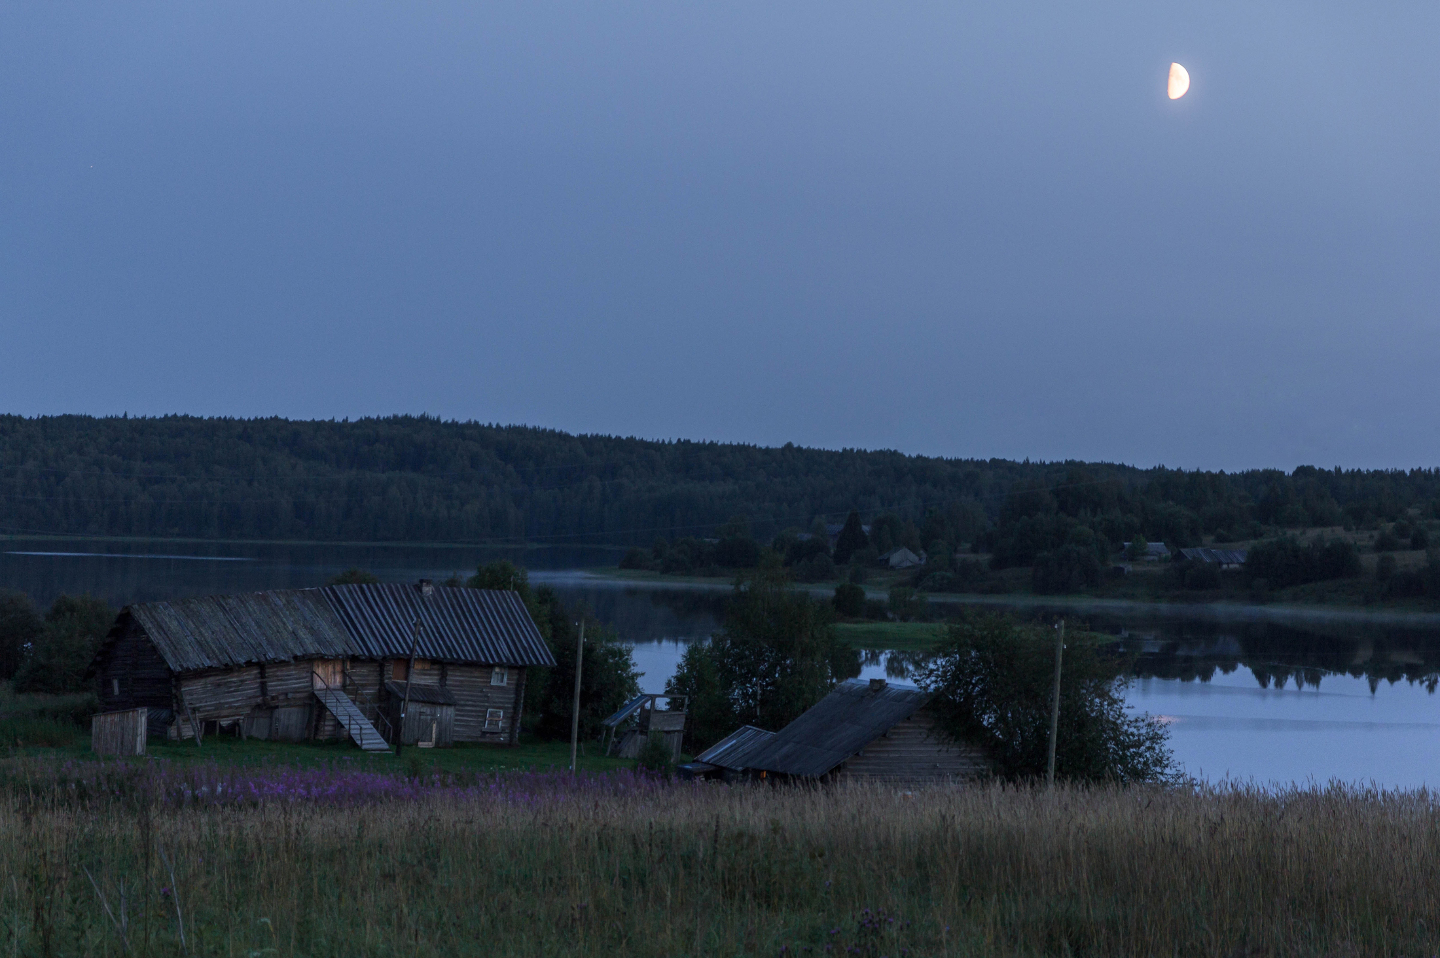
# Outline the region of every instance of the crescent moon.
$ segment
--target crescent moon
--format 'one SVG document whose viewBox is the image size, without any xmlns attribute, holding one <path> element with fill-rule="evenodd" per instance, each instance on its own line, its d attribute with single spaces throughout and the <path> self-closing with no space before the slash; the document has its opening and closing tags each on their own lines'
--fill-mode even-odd
<svg viewBox="0 0 1440 958">
<path fill-rule="evenodd" d="M 1179 64 L 1171 62 L 1168 80 L 1168 95 L 1171 100 L 1175 100 L 1184 96 L 1190 87 L 1190 78 L 1187 70 Z"/>
</svg>

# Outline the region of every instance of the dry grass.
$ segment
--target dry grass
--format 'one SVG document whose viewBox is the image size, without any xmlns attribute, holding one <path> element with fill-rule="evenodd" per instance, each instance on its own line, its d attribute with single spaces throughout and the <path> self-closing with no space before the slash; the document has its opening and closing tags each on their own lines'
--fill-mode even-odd
<svg viewBox="0 0 1440 958">
<path fill-rule="evenodd" d="M 1219 956 L 1432 955 L 1440 938 L 1440 810 L 1425 793 L 1321 791 L 1058 790 L 1055 794 L 993 787 L 906 793 L 865 787 L 820 791 L 718 786 L 433 793 L 418 799 L 336 807 L 307 802 L 177 807 L 112 796 L 76 801 L 65 789 L 12 785 L 0 808 L 0 954 L 121 955 L 127 941 L 133 955 L 265 955 L 976 955 Z"/>
</svg>

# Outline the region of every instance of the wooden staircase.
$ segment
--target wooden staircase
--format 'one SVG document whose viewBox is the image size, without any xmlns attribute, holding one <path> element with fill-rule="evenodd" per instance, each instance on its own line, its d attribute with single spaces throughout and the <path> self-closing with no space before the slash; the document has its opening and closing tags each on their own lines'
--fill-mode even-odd
<svg viewBox="0 0 1440 958">
<path fill-rule="evenodd" d="M 381 734 L 350 697 L 341 691 L 329 688 L 316 688 L 315 695 L 336 718 L 359 747 L 368 752 L 389 751 L 390 747 Z"/>
</svg>

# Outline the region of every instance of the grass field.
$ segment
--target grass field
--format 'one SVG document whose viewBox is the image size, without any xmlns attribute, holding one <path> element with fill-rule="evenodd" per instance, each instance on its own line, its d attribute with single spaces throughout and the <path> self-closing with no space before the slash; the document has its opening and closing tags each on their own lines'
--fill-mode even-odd
<svg viewBox="0 0 1440 958">
<path fill-rule="evenodd" d="M 338 773 L 263 782 L 205 777 L 203 768 L 152 774 L 112 762 L 77 773 L 13 760 L 0 766 L 0 951 L 26 955 L 427 956 L 944 956 L 1431 956 L 1440 942 L 1440 810 L 1429 795 L 1326 790 L 1268 794 L 1246 790 L 1060 789 L 1052 793 L 990 786 L 910 792 L 866 786 L 822 790 L 760 786 L 668 785 L 622 773 L 608 778 L 521 774 L 446 783 Z"/>
<path fill-rule="evenodd" d="M 905 651 L 925 651 L 937 647 L 944 638 L 946 631 L 945 625 L 940 623 L 866 621 L 850 623 L 840 623 L 835 626 L 838 636 L 853 648 Z"/>
</svg>

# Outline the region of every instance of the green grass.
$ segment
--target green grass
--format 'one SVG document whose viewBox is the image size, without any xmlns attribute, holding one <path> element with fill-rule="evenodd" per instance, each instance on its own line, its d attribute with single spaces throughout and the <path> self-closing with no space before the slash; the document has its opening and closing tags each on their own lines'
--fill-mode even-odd
<svg viewBox="0 0 1440 958">
<path fill-rule="evenodd" d="M 895 622 L 876 622 L 839 623 L 835 626 L 838 636 L 853 648 L 904 651 L 926 651 L 937 647 L 944 640 L 946 629 L 943 623 Z"/>
<path fill-rule="evenodd" d="M 506 771 L 568 769 L 570 756 L 569 743 L 523 741 L 515 746 L 464 744 L 446 748 L 405 748 L 398 760 L 394 753 L 364 753 L 350 742 L 292 743 L 210 736 L 198 747 L 192 739 L 181 742 L 157 742 L 153 738 L 147 746 L 147 755 L 182 762 L 215 762 L 240 766 L 267 763 L 278 763 L 307 766 L 330 764 L 341 760 L 359 770 L 394 771 L 418 762 L 424 769 L 445 772 Z M 578 763 L 582 770 L 598 772 L 634 768 L 633 760 L 602 757 L 597 742 L 582 743 Z M 88 755 L 88 740 L 83 748 Z"/>
<path fill-rule="evenodd" d="M 513 956 L 517 958 L 837 955 L 950 958 L 1199 955 L 1287 958 L 1431 955 L 1440 927 L 1434 805 L 1428 795 L 1328 788 L 1271 794 L 1245 789 L 1078 788 L 1030 789 L 991 785 L 906 791 L 878 786 L 807 788 L 706 785 L 608 790 L 586 786 L 515 796 L 490 790 L 460 791 L 351 807 L 288 801 L 179 806 L 106 791 L 77 794 L 11 775 L 0 804 L 0 951 L 23 955 L 166 956 Z"/>
</svg>

